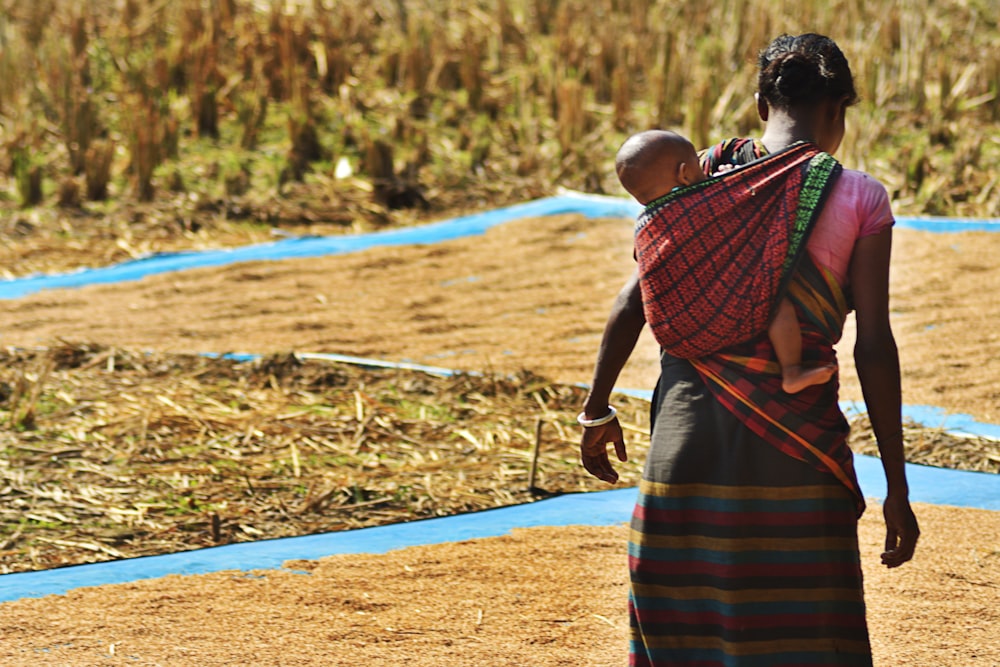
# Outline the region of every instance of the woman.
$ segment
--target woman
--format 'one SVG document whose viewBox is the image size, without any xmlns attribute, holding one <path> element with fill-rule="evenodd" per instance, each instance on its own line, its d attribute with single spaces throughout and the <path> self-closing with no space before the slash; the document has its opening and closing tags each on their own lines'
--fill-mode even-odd
<svg viewBox="0 0 1000 667">
<path fill-rule="evenodd" d="M 695 359 L 661 356 L 661 376 L 653 399 L 651 448 L 633 517 L 630 550 L 631 665 L 871 665 L 857 538 L 857 518 L 863 508 L 846 443 L 846 423 L 837 406 L 837 380 L 792 396 L 783 394 L 772 349 L 763 330 L 757 337 Z M 888 315 L 888 271 L 893 220 L 884 187 L 863 173 L 845 169 L 830 185 L 807 240 L 802 261 L 786 285 L 801 320 L 804 353 L 816 364 L 836 362 L 833 348 L 850 305 L 857 312 L 855 360 L 888 483 L 883 509 L 887 530 L 883 564 L 895 568 L 912 558 L 919 532 L 909 501 L 903 458 L 899 364 Z M 759 56 L 758 111 L 766 126 L 760 141 L 729 141 L 707 152 L 705 171 L 714 174 L 722 164 L 738 165 L 794 149 L 803 142 L 832 155 L 843 140 L 846 109 L 857 100 L 850 68 L 836 43 L 825 37 L 811 34 L 779 37 Z M 626 460 L 623 434 L 607 399 L 645 321 L 641 286 L 652 277 L 636 273 L 619 294 L 604 334 L 591 389 L 579 419 L 585 427 L 580 449 L 585 469 L 610 484 L 618 480 L 605 446 L 613 442 L 619 460 Z"/>
</svg>

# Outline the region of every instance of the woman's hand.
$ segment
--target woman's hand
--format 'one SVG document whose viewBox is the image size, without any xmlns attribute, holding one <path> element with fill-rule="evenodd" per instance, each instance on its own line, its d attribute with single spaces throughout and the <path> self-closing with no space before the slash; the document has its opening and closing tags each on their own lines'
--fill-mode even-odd
<svg viewBox="0 0 1000 667">
<path fill-rule="evenodd" d="M 614 303 L 603 333 L 591 388 L 583 407 L 584 414 L 590 418 L 599 418 L 609 413 L 609 398 L 619 374 L 633 351 L 645 322 L 638 270 L 636 269 L 620 291 Z M 599 479 L 612 484 L 617 483 L 618 475 L 611 465 L 607 451 L 607 443 L 613 443 L 619 460 L 625 462 L 627 458 L 623 434 L 619 421 L 615 418 L 603 425 L 585 428 L 581 441 L 581 457 L 585 469 Z"/>
<path fill-rule="evenodd" d="M 888 496 L 883 505 L 883 512 L 886 524 L 886 535 L 885 550 L 881 555 L 882 563 L 889 568 L 897 567 L 912 559 L 920 532 L 917 520 L 906 496 L 896 497 Z"/>
<path fill-rule="evenodd" d="M 597 478 L 610 484 L 616 483 L 619 476 L 612 466 L 608 456 L 607 443 L 613 443 L 618 459 L 623 462 L 627 461 L 627 456 L 622 429 L 617 417 L 604 425 L 584 428 L 581 443 L 581 454 L 582 462 L 586 470 Z"/>
</svg>

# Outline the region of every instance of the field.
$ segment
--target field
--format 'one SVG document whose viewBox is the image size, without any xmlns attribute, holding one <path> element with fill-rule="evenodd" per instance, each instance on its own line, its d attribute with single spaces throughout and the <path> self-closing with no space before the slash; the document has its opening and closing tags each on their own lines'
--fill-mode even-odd
<svg viewBox="0 0 1000 667">
<path fill-rule="evenodd" d="M 232 245 L 270 239 L 272 234 L 335 233 L 381 228 L 522 201 L 566 188 L 619 195 L 610 160 L 626 135 L 651 126 L 678 128 L 701 146 L 760 128 L 753 107 L 755 53 L 778 33 L 812 30 L 833 35 L 849 57 L 863 101 L 853 109 L 839 157 L 850 167 L 865 169 L 888 185 L 897 213 L 1000 217 L 999 142 L 995 129 L 1000 116 L 1000 55 L 995 48 L 998 12 L 988 0 L 944 3 L 842 0 L 804 3 L 726 0 L 710 3 L 515 0 L 357 3 L 344 0 L 256 3 L 241 0 L 89 3 L 4 0 L 0 5 L 0 191 L 0 275 L 12 276 L 112 262 L 155 251 Z"/>
<path fill-rule="evenodd" d="M 0 18 L 0 241 L 0 269 L 6 277 L 103 265 L 151 252 L 236 246 L 294 235 L 373 231 L 502 206 L 569 188 L 617 194 L 609 159 L 627 133 L 651 125 L 678 127 L 704 144 L 759 127 L 751 113 L 753 52 L 777 32 L 812 29 L 833 34 L 851 59 L 865 98 L 852 114 L 841 160 L 886 182 L 897 213 L 1000 217 L 1000 112 L 996 14 L 989 3 L 765 3 L 748 0 L 701 5 L 651 2 L 305 3 L 261 9 L 234 1 L 104 5 L 6 0 Z M 0 304 L 0 572 L 15 572 L 451 514 L 605 487 L 578 468 L 575 419 L 610 302 L 632 268 L 630 221 L 559 216 L 506 224 L 481 237 L 337 257 L 254 263 L 151 277 L 136 283 L 47 292 Z M 294 565 L 312 573 L 313 588 L 288 573 L 173 578 L 0 606 L 6 664 L 455 664 L 620 664 L 625 638 L 623 531 L 617 528 L 523 531 L 506 538 Z M 900 228 L 894 245 L 893 318 L 904 370 L 904 399 L 998 423 L 1000 239 L 988 233 L 937 235 Z M 996 513 L 921 506 L 925 537 L 916 561 L 901 573 L 878 572 L 879 511 L 873 504 L 861 527 L 877 665 L 1000 665 L 995 639 L 1000 523 Z M 931 465 L 999 472 L 998 443 L 950 436 L 931 423 L 906 427 L 909 459 Z M 450 378 L 332 364 L 303 356 L 322 351 L 441 366 L 469 372 Z M 641 471 L 647 419 L 642 401 L 616 396 L 629 424 L 631 462 L 622 466 L 624 484 Z M 656 378 L 656 345 L 645 335 L 619 385 L 649 389 Z M 851 323 L 839 348 L 844 398 L 861 399 L 851 360 Z M 192 355 L 236 351 L 263 355 L 249 364 Z M 857 451 L 872 452 L 871 434 L 859 420 L 851 443 Z M 212 620 L 237 611 L 246 622 L 238 629 Z"/>
</svg>

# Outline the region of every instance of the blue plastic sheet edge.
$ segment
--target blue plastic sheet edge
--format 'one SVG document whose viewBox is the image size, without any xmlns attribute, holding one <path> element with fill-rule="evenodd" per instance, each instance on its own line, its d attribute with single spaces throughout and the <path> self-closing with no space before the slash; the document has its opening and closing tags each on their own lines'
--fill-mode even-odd
<svg viewBox="0 0 1000 667">
<path fill-rule="evenodd" d="M 515 528 L 576 525 L 620 525 L 629 520 L 637 492 L 634 486 L 606 491 L 565 495 L 525 504 L 446 517 L 347 531 L 235 544 L 176 553 L 0 576 L 0 602 L 57 594 L 84 587 L 129 582 L 175 574 L 188 575 L 234 570 L 234 576 L 245 576 L 248 571 L 280 569 L 288 561 L 317 559 L 338 554 L 379 553 L 407 547 L 505 535 Z M 906 464 L 912 499 L 918 502 L 1000 510 L 1000 476 Z M 856 470 L 866 497 L 879 499 L 884 497 L 885 487 L 879 460 L 869 456 L 855 456 Z"/>
<path fill-rule="evenodd" d="M 570 192 L 562 195 L 535 200 L 512 206 L 424 225 L 359 235 L 302 237 L 223 250 L 158 254 L 107 267 L 84 269 L 70 273 L 34 276 L 0 281 L 0 300 L 14 299 L 44 290 L 137 280 L 155 274 L 247 262 L 323 256 L 353 252 L 379 246 L 427 244 L 485 233 L 491 227 L 517 219 L 569 213 L 576 213 L 591 217 L 634 218 L 641 209 L 634 201 L 623 198 Z M 1000 219 L 986 220 L 925 217 L 899 217 L 896 226 L 938 232 L 979 231 L 1000 231 Z"/>
<path fill-rule="evenodd" d="M 232 570 L 237 577 L 248 571 L 281 568 L 286 561 L 316 559 L 337 554 L 380 553 L 405 547 L 503 535 L 518 527 L 584 525 L 614 525 L 628 522 L 636 496 L 635 487 L 580 494 L 570 494 L 519 505 L 452 516 L 349 531 L 243 543 L 170 554 L 0 576 L 0 602 L 63 593 L 81 587 L 120 583 L 175 574 L 200 574 Z M 906 464 L 912 499 L 917 502 L 1000 511 L 1000 475 Z M 904 406 L 905 417 L 952 431 L 987 437 L 1000 436 L 1000 426 L 978 422 L 968 415 L 954 415 L 930 406 Z M 864 496 L 878 500 L 885 496 L 885 482 L 880 461 L 874 457 L 857 455 L 854 461 Z M 376 367 L 412 369 L 442 375 L 455 374 L 455 370 L 415 364 L 404 364 L 342 355 L 317 353 L 299 355 L 305 358 L 325 359 Z M 862 402 L 845 401 L 841 404 L 846 413 L 859 414 L 866 410 Z M 621 389 L 617 392 L 649 400 L 652 392 L 648 390 Z M 255 354 L 239 353 L 223 355 L 245 362 L 259 357 Z"/>
<path fill-rule="evenodd" d="M 75 566 L 36 572 L 0 575 L 0 602 L 63 593 L 76 588 L 127 582 L 176 574 L 189 575 L 233 570 L 235 576 L 244 576 L 247 571 L 280 569 L 286 561 L 323 558 L 330 555 L 360 553 L 381 553 L 406 547 L 505 535 L 515 528 L 573 525 L 616 525 L 628 520 L 637 495 L 634 487 L 594 493 L 569 494 L 530 503 L 458 515 L 341 532 L 242 543 L 169 554 Z"/>
<path fill-rule="evenodd" d="M 962 413 L 951 413 L 939 407 L 920 405 L 903 405 L 903 418 L 932 428 L 936 428 L 958 435 L 978 437 L 1000 440 L 1000 425 L 977 421 L 973 416 Z M 459 372 L 453 369 L 413 363 L 387 361 L 333 353 L 296 353 L 299 358 L 332 361 L 376 368 L 389 368 L 415 370 L 437 375 L 451 376 Z M 841 409 L 849 416 L 858 416 L 866 413 L 867 409 L 863 401 L 840 401 Z M 619 388 L 617 392 L 649 401 L 652 397 L 652 390 Z M 250 361 L 260 358 L 260 354 L 248 353 L 227 353 L 223 355 L 208 353 L 207 356 L 222 356 L 239 361 Z M 470 371 L 459 371 L 465 373 Z"/>
<path fill-rule="evenodd" d="M 0 299 L 14 299 L 47 289 L 75 288 L 87 285 L 137 280 L 155 274 L 247 262 L 313 257 L 348 253 L 381 246 L 428 244 L 482 234 L 492 227 L 512 220 L 568 213 L 578 213 L 590 217 L 634 218 L 638 211 L 635 203 L 622 198 L 572 193 L 528 202 L 508 207 L 424 225 L 357 235 L 301 237 L 222 250 L 158 254 L 106 267 L 79 270 L 71 273 L 33 276 L 0 281 Z"/>
</svg>

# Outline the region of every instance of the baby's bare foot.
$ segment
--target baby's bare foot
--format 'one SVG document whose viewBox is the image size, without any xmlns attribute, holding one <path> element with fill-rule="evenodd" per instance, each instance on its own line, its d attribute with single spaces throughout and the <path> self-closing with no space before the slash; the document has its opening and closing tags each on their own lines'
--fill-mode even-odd
<svg viewBox="0 0 1000 667">
<path fill-rule="evenodd" d="M 801 366 L 792 366 L 782 369 L 782 388 L 787 393 L 797 393 L 810 386 L 823 384 L 829 381 L 837 370 L 837 366 L 833 364 L 829 364 L 821 366 L 805 368 Z"/>
</svg>

